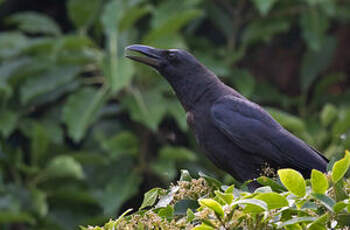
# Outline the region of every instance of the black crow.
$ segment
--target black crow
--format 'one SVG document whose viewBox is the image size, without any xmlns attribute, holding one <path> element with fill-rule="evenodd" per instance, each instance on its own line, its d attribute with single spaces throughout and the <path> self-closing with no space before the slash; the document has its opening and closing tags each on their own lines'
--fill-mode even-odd
<svg viewBox="0 0 350 230">
<path fill-rule="evenodd" d="M 302 173 L 305 177 L 310 177 L 311 169 L 317 169 L 325 173 L 328 160 L 316 150 L 286 130 L 263 109 L 220 81 L 216 75 L 203 65 L 193 56 L 186 51 L 178 49 L 159 49 L 142 45 L 133 45 L 126 47 L 127 53 L 131 51 L 141 53 L 143 56 L 126 54 L 126 57 L 153 67 L 170 83 L 186 112 L 188 124 L 193 132 L 197 141 L 209 159 L 219 168 L 229 173 L 241 182 L 258 177 L 266 166 L 276 169 L 281 168 L 293 168 Z M 253 183 L 249 189 L 253 189 L 258 185 Z"/>
</svg>

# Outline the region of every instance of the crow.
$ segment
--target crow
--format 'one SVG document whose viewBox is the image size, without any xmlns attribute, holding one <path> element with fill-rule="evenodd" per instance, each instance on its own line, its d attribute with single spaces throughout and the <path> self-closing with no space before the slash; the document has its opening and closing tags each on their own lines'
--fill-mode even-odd
<svg viewBox="0 0 350 230">
<path fill-rule="evenodd" d="M 316 169 L 326 173 L 328 160 L 319 152 L 285 129 L 267 112 L 261 107 L 243 96 L 233 89 L 226 85 L 212 72 L 187 51 L 179 49 L 160 49 L 138 44 L 126 47 L 126 57 L 152 67 L 160 73 L 170 84 L 186 112 L 186 119 L 199 145 L 208 158 L 219 168 L 227 172 L 240 182 L 251 180 L 260 176 L 266 166 L 273 169 L 286 168 L 292 168 L 299 171 L 305 177 L 310 177 L 311 170 Z M 253 182 L 247 186 L 252 190 L 260 186 L 257 182 Z M 140 55 L 129 54 L 136 52 Z"/>
</svg>

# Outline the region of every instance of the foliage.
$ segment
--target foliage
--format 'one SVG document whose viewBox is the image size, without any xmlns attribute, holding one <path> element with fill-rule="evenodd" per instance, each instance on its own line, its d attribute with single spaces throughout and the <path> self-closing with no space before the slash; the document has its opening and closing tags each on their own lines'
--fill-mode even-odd
<svg viewBox="0 0 350 230">
<path fill-rule="evenodd" d="M 7 30 L 2 30 L 0 36 L 0 229 L 20 228 L 25 229 L 71 229 L 79 225 L 100 224 L 124 209 L 125 205 L 148 188 L 166 184 L 176 178 L 178 168 L 187 167 L 192 173 L 210 169 L 211 173 L 224 177 L 223 173 L 214 168 L 205 158 L 197 156 L 197 147 L 187 129 L 184 112 L 166 82 L 149 69 L 123 58 L 123 47 L 136 42 L 167 48 L 185 48 L 190 50 L 225 81 L 246 96 L 263 105 L 269 105 L 271 114 L 288 129 L 325 153 L 329 158 L 350 147 L 350 91 L 346 88 L 332 93 L 329 89 L 346 83 L 346 73 L 330 69 L 338 41 L 330 28 L 335 25 L 346 25 L 349 21 L 350 6 L 348 2 L 327 0 L 245 1 L 220 1 L 198 0 L 187 1 L 119 0 L 69 0 L 60 2 L 65 5 L 70 26 L 62 26 L 62 22 L 38 11 L 23 11 L 12 14 L 1 20 Z M 276 85 L 254 73 L 247 63 L 253 51 L 274 44 L 278 47 L 282 38 L 294 32 L 296 27 L 302 32 L 294 39 L 304 47 L 298 57 L 301 61 L 300 70 L 299 93 L 292 97 L 278 89 Z M 159 209 L 157 216 L 172 217 L 173 208 Z M 220 190 L 214 191 L 231 204 L 231 196 Z M 277 195 L 260 195 L 262 199 L 284 199 Z M 203 201 L 203 211 L 217 205 Z M 213 186 L 219 182 L 202 175 Z M 320 188 L 313 187 L 313 191 L 323 191 L 326 186 L 324 182 Z M 273 204 L 265 205 L 260 201 L 262 209 L 277 206 Z M 143 207 L 150 206 L 154 198 L 150 197 Z M 194 205 L 189 201 L 183 201 L 179 206 Z M 164 195 L 161 190 L 155 190 L 153 196 Z M 335 180 L 343 176 L 342 171 L 335 174 Z M 224 181 L 233 182 L 232 178 L 226 176 Z M 305 189 L 306 197 L 310 197 L 310 191 Z M 193 216 L 190 210 L 187 216 L 190 220 Z M 163 203 L 173 200 L 171 195 Z M 314 180 L 321 180 L 315 173 Z M 349 163 L 345 162 L 340 164 L 344 167 Z M 304 190 L 297 195 L 303 196 Z M 217 200 L 221 206 L 223 200 Z M 183 179 L 190 176 L 183 174 Z"/>
<path fill-rule="evenodd" d="M 350 152 L 347 152 L 342 160 L 336 162 L 330 172 L 326 175 L 316 170 L 312 171 L 311 180 L 306 180 L 296 171 L 292 169 L 282 169 L 278 170 L 279 180 L 274 183 L 283 183 L 283 191 L 276 191 L 270 186 L 260 187 L 253 192 L 249 192 L 230 186 L 223 185 L 219 186 L 210 185 L 209 181 L 203 178 L 179 181 L 166 190 L 154 188 L 145 194 L 143 201 L 154 207 L 145 211 L 143 204 L 138 211 L 128 216 L 124 214 L 115 221 L 111 220 L 102 227 L 80 227 L 85 230 L 139 229 L 185 229 L 200 230 L 223 229 L 339 229 L 343 229 L 350 224 L 350 180 L 343 177 L 349 166 L 343 167 L 341 162 L 350 158 Z M 300 184 L 301 179 L 303 182 L 300 189 L 304 194 L 295 194 L 295 189 L 290 183 Z M 323 180 L 332 185 L 322 190 L 317 187 L 321 185 Z M 345 195 L 342 199 L 335 196 L 336 190 L 341 190 Z M 197 199 L 189 194 L 201 194 Z M 337 177 L 340 171 L 342 176 Z M 340 180 L 335 181 L 335 177 Z M 193 200 L 197 202 L 188 202 Z"/>
</svg>

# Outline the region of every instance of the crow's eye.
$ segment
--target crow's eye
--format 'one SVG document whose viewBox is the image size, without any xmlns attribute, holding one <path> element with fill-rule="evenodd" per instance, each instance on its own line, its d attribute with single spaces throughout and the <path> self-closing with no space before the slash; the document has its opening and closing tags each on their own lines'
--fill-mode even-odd
<svg viewBox="0 0 350 230">
<path fill-rule="evenodd" d="M 169 52 L 167 55 L 169 60 L 175 60 L 176 58 L 176 54 L 173 52 Z"/>
</svg>

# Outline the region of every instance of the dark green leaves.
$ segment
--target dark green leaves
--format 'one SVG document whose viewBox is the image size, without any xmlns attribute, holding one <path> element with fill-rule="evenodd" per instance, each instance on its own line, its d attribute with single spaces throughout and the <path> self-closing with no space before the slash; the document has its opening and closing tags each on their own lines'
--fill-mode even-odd
<svg viewBox="0 0 350 230">
<path fill-rule="evenodd" d="M 60 29 L 56 23 L 51 18 L 46 15 L 33 12 L 25 12 L 21 13 L 18 13 L 13 15 L 8 18 L 8 22 L 10 23 L 17 24 L 20 30 L 22 30 L 29 33 L 38 34 L 58 35 L 61 33 Z"/>
<path fill-rule="evenodd" d="M 150 206 L 153 206 L 155 203 L 160 194 L 161 190 L 160 188 L 154 188 L 144 194 L 144 198 L 142 203 L 139 209 L 143 209 Z"/>
<path fill-rule="evenodd" d="M 104 89 L 97 90 L 92 88 L 84 88 L 69 97 L 64 107 L 63 112 L 63 120 L 68 127 L 68 132 L 70 136 L 73 140 L 77 142 L 81 140 L 84 136 L 86 131 L 89 126 L 97 117 L 97 113 L 99 108 L 101 107 L 106 95 L 106 90 Z"/>
</svg>

